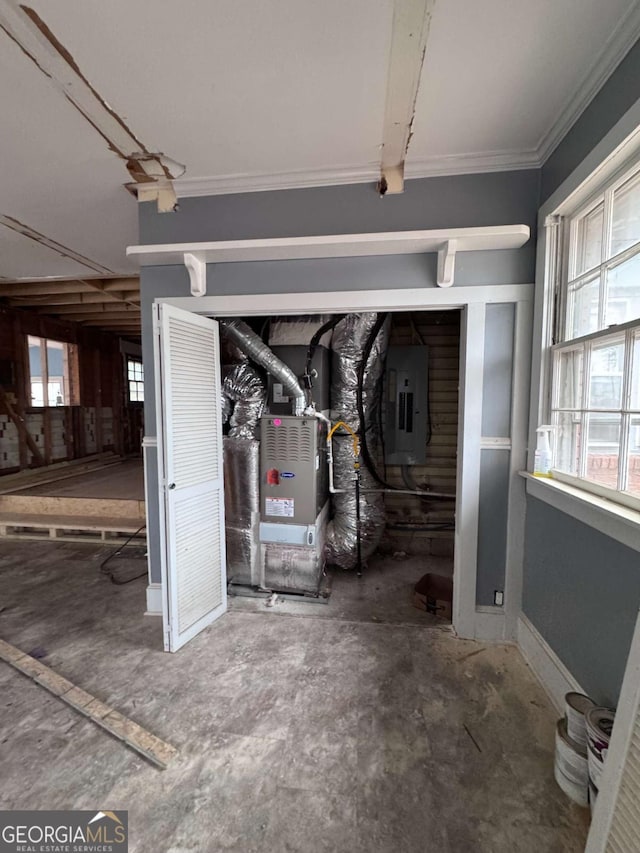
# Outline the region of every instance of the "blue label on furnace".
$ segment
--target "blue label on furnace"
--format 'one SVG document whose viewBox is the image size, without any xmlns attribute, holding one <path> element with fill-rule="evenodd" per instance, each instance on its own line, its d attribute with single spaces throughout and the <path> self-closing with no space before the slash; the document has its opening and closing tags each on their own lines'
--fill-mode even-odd
<svg viewBox="0 0 640 853">
<path fill-rule="evenodd" d="M 295 473 L 291 472 L 280 472 L 280 477 L 288 479 L 290 478 L 294 478 L 295 477 Z"/>
</svg>

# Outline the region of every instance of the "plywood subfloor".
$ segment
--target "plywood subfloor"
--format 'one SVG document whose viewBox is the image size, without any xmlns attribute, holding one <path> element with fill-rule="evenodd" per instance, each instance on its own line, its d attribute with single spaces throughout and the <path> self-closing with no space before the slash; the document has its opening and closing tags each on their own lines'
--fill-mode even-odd
<svg viewBox="0 0 640 853">
<path fill-rule="evenodd" d="M 117 464 L 71 476 L 65 477 L 51 482 L 22 489 L 18 489 L 12 494 L 21 495 L 71 497 L 97 499 L 144 500 L 143 459 L 129 459 Z"/>
</svg>

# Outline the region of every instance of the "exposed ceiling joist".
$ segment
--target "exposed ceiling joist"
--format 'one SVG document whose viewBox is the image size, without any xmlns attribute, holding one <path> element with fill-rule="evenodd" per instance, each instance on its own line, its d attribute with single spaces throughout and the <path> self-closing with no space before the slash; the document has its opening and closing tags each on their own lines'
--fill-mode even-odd
<svg viewBox="0 0 640 853">
<path fill-rule="evenodd" d="M 82 280 L 76 281 L 63 281 L 52 283 L 24 283 L 0 284 L 0 296 L 9 298 L 23 296 L 45 296 L 57 294 L 77 294 L 91 292 L 95 292 L 96 289 L 90 286 Z"/>
<path fill-rule="evenodd" d="M 67 319 L 72 319 L 77 322 L 95 322 L 99 324 L 112 322 L 115 323 L 125 323 L 140 324 L 140 315 L 131 314 L 130 316 L 117 312 L 96 312 L 94 313 L 79 314 L 71 316 L 65 315 Z"/>
<path fill-rule="evenodd" d="M 97 313 L 123 315 L 130 314 L 139 316 L 140 312 L 139 305 L 134 306 L 121 302 L 111 302 L 109 303 L 101 303 L 54 306 L 38 307 L 37 312 L 41 314 L 54 314 L 58 316 L 68 316 L 66 317 L 81 316 L 87 314 L 99 314 Z"/>
<path fill-rule="evenodd" d="M 411 137 L 417 97 L 431 19 L 435 0 L 395 0 L 394 7 L 392 41 L 387 82 L 379 190 L 381 194 L 402 192 L 404 188 L 404 165 Z"/>
<path fill-rule="evenodd" d="M 94 321 L 88 321 L 82 324 L 85 328 L 98 328 L 105 332 L 118 333 L 126 333 L 141 336 L 141 327 L 140 323 L 136 324 L 132 323 L 105 323 Z"/>
<path fill-rule="evenodd" d="M 132 289 L 139 290 L 139 278 L 123 278 L 121 279 L 106 279 L 101 281 L 87 280 L 87 283 L 92 284 L 99 285 L 101 290 L 108 292 Z"/>
<path fill-rule="evenodd" d="M 51 309 L 55 306 L 72 305 L 84 305 L 97 304 L 118 305 L 122 300 L 118 298 L 118 292 L 81 292 L 79 293 L 70 293 L 39 295 L 30 295 L 10 297 L 11 304 L 17 307 L 43 307 Z M 140 293 L 135 291 L 123 291 L 121 294 L 123 299 L 130 303 L 140 304 Z"/>
<path fill-rule="evenodd" d="M 0 297 L 8 298 L 11 304 L 17 307 L 38 306 L 40 313 L 57 315 L 63 313 L 70 313 L 75 308 L 80 308 L 79 313 L 83 312 L 85 302 L 89 310 L 100 310 L 101 304 L 125 309 L 139 310 L 140 297 L 139 292 L 139 280 L 131 278 L 101 280 L 97 279 L 62 280 L 49 282 L 19 282 L 11 284 L 0 283 Z M 70 310 L 66 311 L 56 306 L 69 306 Z"/>
</svg>

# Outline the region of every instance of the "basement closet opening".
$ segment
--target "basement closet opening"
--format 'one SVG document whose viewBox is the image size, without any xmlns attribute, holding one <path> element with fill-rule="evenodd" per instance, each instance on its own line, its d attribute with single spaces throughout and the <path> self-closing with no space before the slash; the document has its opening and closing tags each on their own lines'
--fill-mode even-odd
<svg viewBox="0 0 640 853">
<path fill-rule="evenodd" d="M 228 594 L 234 608 L 277 610 L 357 620 L 423 623 L 451 623 L 457 465 L 460 310 L 412 311 L 220 319 L 221 399 L 222 406 L 226 552 Z"/>
</svg>

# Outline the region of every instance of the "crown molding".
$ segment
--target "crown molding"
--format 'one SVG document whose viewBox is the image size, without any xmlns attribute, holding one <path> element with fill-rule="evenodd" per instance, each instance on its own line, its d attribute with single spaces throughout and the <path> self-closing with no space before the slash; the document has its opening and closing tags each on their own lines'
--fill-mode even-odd
<svg viewBox="0 0 640 853">
<path fill-rule="evenodd" d="M 405 177 L 410 179 L 443 176 L 447 176 L 539 168 L 541 164 L 536 150 L 531 149 L 519 151 L 493 151 L 475 154 L 467 153 L 452 155 L 436 155 L 423 157 L 409 158 L 405 165 Z"/>
<path fill-rule="evenodd" d="M 380 175 L 380 168 L 377 163 L 366 166 L 340 167 L 331 167 L 276 173 L 242 173 L 205 177 L 181 178 L 173 181 L 174 190 L 179 198 L 297 189 L 308 187 L 317 187 L 357 183 L 376 182 Z"/>
<path fill-rule="evenodd" d="M 640 36 L 640 2 L 635 2 L 623 17 L 605 44 L 589 74 L 585 77 L 579 88 L 564 104 L 552 126 L 541 138 L 537 146 L 537 153 L 541 164 L 545 162 L 582 114 L 618 66 Z"/>
<path fill-rule="evenodd" d="M 380 166 L 371 164 L 363 166 L 313 169 L 270 174 L 250 173 L 205 177 L 181 178 L 172 182 L 178 198 L 186 198 L 243 193 L 271 191 L 365 183 L 376 183 L 380 176 Z M 414 158 L 408 161 L 405 167 L 405 178 L 409 179 L 535 168 L 539 168 L 540 162 L 536 152 L 532 150 L 517 152 L 495 152 Z"/>
</svg>

